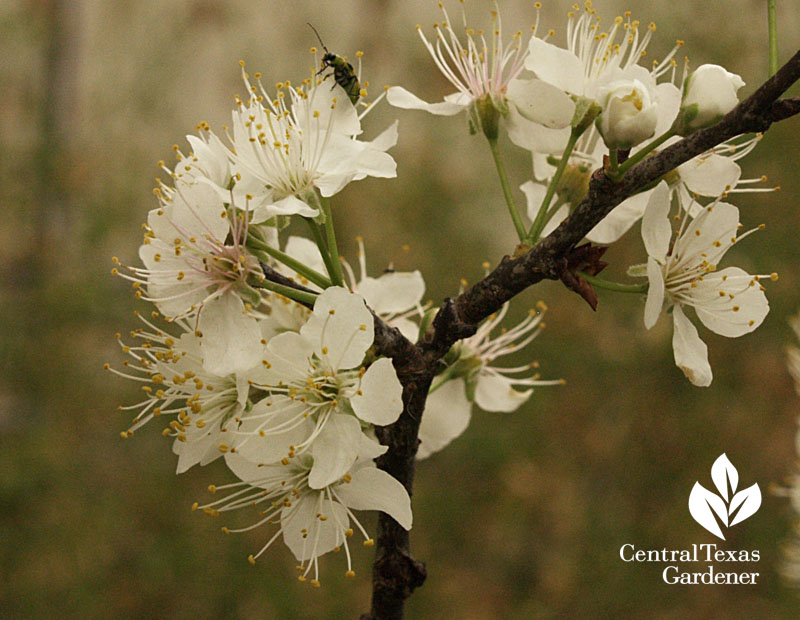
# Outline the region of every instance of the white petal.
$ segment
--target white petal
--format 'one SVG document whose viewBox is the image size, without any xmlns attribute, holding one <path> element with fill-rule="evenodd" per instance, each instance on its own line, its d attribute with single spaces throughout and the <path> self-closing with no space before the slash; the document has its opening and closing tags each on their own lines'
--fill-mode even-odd
<svg viewBox="0 0 800 620">
<path fill-rule="evenodd" d="M 737 207 L 727 203 L 720 202 L 710 208 L 704 208 L 688 226 L 686 230 L 675 243 L 673 254 L 684 258 L 688 261 L 698 261 L 700 256 L 712 264 L 716 264 L 730 247 L 732 238 L 736 236 L 739 223 L 739 212 Z M 714 246 L 718 240 L 720 245 Z"/>
<path fill-rule="evenodd" d="M 192 237 L 199 239 L 209 237 L 224 242 L 229 230 L 229 220 L 220 216 L 224 211 L 223 200 L 209 183 L 182 183 L 176 183 L 172 200 L 161 208 L 150 211 L 147 221 L 155 236 L 171 244 L 175 238 L 181 238 L 186 242 Z"/>
<path fill-rule="evenodd" d="M 395 318 L 387 323 L 389 326 L 398 329 L 401 333 L 401 334 L 413 343 L 416 342 L 419 336 L 419 325 L 413 321 L 407 318 Z"/>
<path fill-rule="evenodd" d="M 290 236 L 287 241 L 284 250 L 286 254 L 298 261 L 322 274 L 327 273 L 324 261 L 317 245 L 309 239 L 302 237 L 294 236 Z M 277 268 L 280 272 L 291 277 L 296 277 L 295 272 L 291 269 L 280 263 Z"/>
<path fill-rule="evenodd" d="M 459 378 L 445 383 L 428 396 L 419 431 L 419 438 L 421 442 L 417 454 L 417 459 L 423 459 L 447 446 L 451 441 L 462 434 L 468 427 L 471 415 L 471 404 L 466 397 L 464 380 Z"/>
<path fill-rule="evenodd" d="M 474 402 L 485 411 L 500 412 L 511 412 L 516 410 L 529 398 L 533 391 L 532 389 L 521 391 L 514 388 L 512 380 L 502 375 L 482 371 L 478 376 Z"/>
<path fill-rule="evenodd" d="M 360 121 L 355 107 L 351 104 L 345 91 L 337 84 L 327 82 L 320 85 L 311 92 L 311 97 L 307 100 L 300 99 L 293 107 L 299 127 L 303 127 L 306 121 L 310 121 L 313 127 L 330 128 L 331 131 L 344 136 L 355 136 L 361 133 Z M 314 117 L 315 112 L 319 112 L 318 116 Z"/>
<path fill-rule="evenodd" d="M 673 347 L 675 362 L 692 384 L 702 387 L 708 387 L 712 381 L 712 372 L 708 362 L 707 347 L 700 338 L 696 329 L 689 319 L 684 314 L 680 306 L 676 305 L 673 312 L 674 326 Z"/>
<path fill-rule="evenodd" d="M 610 244 L 615 242 L 624 234 L 643 216 L 650 197 L 650 191 L 646 191 L 628 198 L 616 207 L 587 234 L 586 238 L 595 243 L 604 244 Z"/>
<path fill-rule="evenodd" d="M 281 516 L 281 525 L 284 541 L 298 561 L 302 562 L 325 554 L 343 543 L 344 531 L 349 525 L 349 517 L 344 507 L 337 502 L 331 502 L 323 499 L 323 492 L 303 495 L 292 506 L 283 508 Z M 321 520 L 319 516 L 325 516 L 326 520 Z"/>
<path fill-rule="evenodd" d="M 314 440 L 312 446 L 312 454 L 314 458 L 314 462 L 308 478 L 308 483 L 311 488 L 320 489 L 335 482 L 347 473 L 357 458 L 360 445 L 360 440 L 362 433 L 360 425 L 356 418 L 348 414 L 332 414 L 321 431 Z"/>
<path fill-rule="evenodd" d="M 706 155 L 697 157 L 679 166 L 678 171 L 682 180 L 692 192 L 705 196 L 718 196 L 727 190 L 736 186 L 741 175 L 741 167 L 731 158 L 711 153 Z"/>
<path fill-rule="evenodd" d="M 551 128 L 562 128 L 570 125 L 575 109 L 575 105 L 571 98 L 560 89 L 539 79 L 513 80 L 507 86 L 507 98 L 513 104 L 524 118 Z"/>
<path fill-rule="evenodd" d="M 667 183 L 663 180 L 654 189 L 649 198 L 643 217 L 641 232 L 648 255 L 663 264 L 666 258 L 672 234 L 672 229 L 668 216 L 670 208 L 670 196 Z"/>
<path fill-rule="evenodd" d="M 539 78 L 572 94 L 580 95 L 584 94 L 584 71 L 583 64 L 577 56 L 571 52 L 546 42 L 536 37 L 531 37 L 529 45 L 529 53 L 525 61 L 525 67 L 535 73 Z"/>
<path fill-rule="evenodd" d="M 534 153 L 547 153 L 551 154 L 562 153 L 570 135 L 570 128 L 552 129 L 526 119 L 522 116 L 515 106 L 510 106 L 508 116 L 506 120 L 506 126 L 510 140 L 518 146 Z"/>
<path fill-rule="evenodd" d="M 348 369 L 358 366 L 362 361 L 367 350 L 372 344 L 374 337 L 374 319 L 365 305 L 362 297 L 352 293 L 341 287 L 329 287 L 316 300 L 313 313 L 301 330 L 301 334 L 314 345 L 317 356 L 328 362 L 333 369 Z"/>
<path fill-rule="evenodd" d="M 546 185 L 532 181 L 526 182 L 520 186 L 520 190 L 525 194 L 527 203 L 527 216 L 532 222 L 536 217 L 547 190 Z"/>
<path fill-rule="evenodd" d="M 705 276 L 692 291 L 693 297 L 697 299 L 695 309 L 698 317 L 705 326 L 716 333 L 728 337 L 739 337 L 756 329 L 763 321 L 769 311 L 769 305 L 765 294 L 756 280 L 740 268 L 731 267 Z M 707 299 L 709 303 L 701 303 L 702 299 Z"/>
<path fill-rule="evenodd" d="M 387 93 L 387 101 L 392 105 L 400 108 L 409 109 L 420 109 L 436 115 L 450 116 L 457 114 L 465 109 L 468 105 L 447 101 L 433 104 L 425 102 L 412 93 L 401 87 L 390 87 Z"/>
<path fill-rule="evenodd" d="M 402 484 L 385 471 L 372 467 L 365 467 L 353 473 L 351 481 L 337 486 L 335 490 L 341 501 L 353 510 L 378 510 L 387 514 L 400 524 L 405 530 L 410 530 L 412 526 L 412 514 L 409 495 Z"/>
<path fill-rule="evenodd" d="M 665 82 L 656 86 L 657 99 L 658 103 L 657 109 L 658 115 L 658 120 L 655 131 L 655 136 L 660 136 L 666 132 L 673 124 L 680 108 L 681 100 L 681 91 L 676 86 L 669 82 Z"/>
<path fill-rule="evenodd" d="M 304 403 L 283 397 L 269 396 L 255 404 L 252 409 L 242 420 L 232 439 L 237 453 L 249 460 L 259 464 L 275 463 L 288 456 L 291 446 L 295 446 L 303 442 L 313 430 L 311 421 L 296 425 L 290 423 L 299 418 L 307 407 Z M 264 431 L 263 437 L 258 431 Z"/>
<path fill-rule="evenodd" d="M 210 430 L 208 432 L 190 440 L 187 436 L 187 441 L 180 441 L 176 439 L 173 444 L 173 451 L 179 458 L 176 473 L 183 473 L 196 464 L 200 463 L 204 465 L 223 455 L 218 448 L 217 440 L 219 435 L 218 431 Z"/>
<path fill-rule="evenodd" d="M 362 420 L 380 426 L 384 426 L 392 423 L 397 420 L 403 409 L 402 396 L 403 389 L 398 379 L 391 360 L 387 358 L 381 358 L 375 362 L 368 368 L 361 381 L 360 388 L 360 393 L 352 397 L 350 403 L 357 416 Z"/>
<path fill-rule="evenodd" d="M 198 326 L 203 335 L 201 342 L 201 348 L 203 355 L 203 366 L 209 372 L 221 376 L 233 373 L 242 373 L 261 363 L 264 346 L 261 342 L 261 334 L 257 320 L 245 314 L 244 303 L 232 293 L 226 293 L 215 299 L 205 303 L 200 313 Z"/>
<path fill-rule="evenodd" d="M 366 142 L 373 150 L 381 151 L 385 151 L 393 147 L 397 144 L 398 136 L 398 121 L 396 120 L 391 125 L 374 139 L 372 141 Z"/>
<path fill-rule="evenodd" d="M 644 320 L 645 328 L 650 329 L 655 325 L 660 315 L 664 303 L 665 291 L 665 286 L 663 273 L 663 269 L 653 257 L 648 257 L 647 269 L 647 273 L 649 285 L 648 294 L 645 307 Z"/>
<path fill-rule="evenodd" d="M 314 352 L 314 346 L 305 338 L 296 332 L 286 332 L 273 337 L 268 343 L 263 355 L 266 364 L 262 364 L 265 384 L 276 385 L 281 381 L 285 383 L 292 381 L 303 381 L 310 374 L 310 359 Z"/>
<path fill-rule="evenodd" d="M 304 217 L 314 217 L 319 214 L 318 210 L 313 208 L 295 196 L 289 195 L 273 203 L 256 209 L 255 211 L 259 218 L 268 219 L 277 215 L 300 215 Z"/>
<path fill-rule="evenodd" d="M 413 308 L 420 303 L 425 291 L 425 283 L 419 270 L 412 272 L 388 272 L 377 278 L 366 277 L 358 283 L 358 293 L 363 296 L 367 304 L 378 314 L 401 313 Z"/>
</svg>

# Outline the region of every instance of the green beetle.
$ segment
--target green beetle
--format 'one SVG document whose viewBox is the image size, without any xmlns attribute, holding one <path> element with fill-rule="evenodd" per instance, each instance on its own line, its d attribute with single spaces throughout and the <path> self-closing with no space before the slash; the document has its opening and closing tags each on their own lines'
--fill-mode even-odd
<svg viewBox="0 0 800 620">
<path fill-rule="evenodd" d="M 306 23 L 315 33 L 321 45 L 326 52 L 322 58 L 323 67 L 318 74 L 329 68 L 333 70 L 333 74 L 335 82 L 344 89 L 352 104 L 356 106 L 361 94 L 361 87 L 355 71 L 352 65 L 343 58 L 330 52 L 325 45 L 316 29 L 310 23 Z"/>
</svg>

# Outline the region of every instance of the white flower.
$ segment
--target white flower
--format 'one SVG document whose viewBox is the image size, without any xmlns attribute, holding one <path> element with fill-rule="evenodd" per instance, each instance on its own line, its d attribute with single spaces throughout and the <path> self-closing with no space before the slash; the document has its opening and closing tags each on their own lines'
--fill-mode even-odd
<svg viewBox="0 0 800 620">
<path fill-rule="evenodd" d="M 417 457 L 421 459 L 443 448 L 464 431 L 468 425 L 473 402 L 486 411 L 499 412 L 512 412 L 519 408 L 532 394 L 532 387 L 561 384 L 560 380 L 552 381 L 540 380 L 538 373 L 528 376 L 516 377 L 512 376 L 539 367 L 537 362 L 518 367 L 504 368 L 493 366 L 496 359 L 520 350 L 532 341 L 544 327 L 541 323 L 545 306 L 539 303 L 540 312 L 533 311 L 515 327 L 509 330 L 504 330 L 493 339 L 491 334 L 507 313 L 508 304 L 482 324 L 473 336 L 454 345 L 445 360 L 449 365 L 441 374 L 434 378 L 421 422 L 419 434 L 421 442 Z"/>
<path fill-rule="evenodd" d="M 182 180 L 173 188 L 162 186 L 157 193 L 162 206 L 150 211 L 144 239 L 139 254 L 146 268 L 128 267 L 133 275 L 124 277 L 133 281 L 139 297 L 153 302 L 166 317 L 173 319 L 194 315 L 204 303 L 228 293 L 239 295 L 246 294 L 253 305 L 260 304 L 260 295 L 245 283 L 250 276 L 264 278 L 257 260 L 248 254 L 244 246 L 249 223 L 247 213 L 234 209 L 229 210 L 209 183 L 188 183 Z M 146 283 L 146 293 L 139 287 Z"/>
<path fill-rule="evenodd" d="M 367 305 L 387 324 L 400 330 L 403 335 L 412 341 L 416 341 L 418 333 L 418 326 L 410 317 L 422 314 L 421 302 L 425 289 L 425 283 L 421 273 L 417 270 L 410 272 L 399 272 L 390 268 L 377 278 L 368 275 L 363 241 L 362 237 L 357 237 L 360 276 L 357 276 L 350 264 L 342 258 L 342 265 L 347 275 L 351 291 L 363 297 Z M 325 270 L 324 263 L 318 248 L 312 241 L 301 237 L 292 236 L 286 242 L 285 253 L 309 267 L 321 272 Z M 303 311 L 297 303 L 278 309 L 277 319 L 287 325 Z M 284 265 L 278 263 L 275 268 L 288 277 L 293 277 L 303 285 L 318 291 L 318 287 Z"/>
<path fill-rule="evenodd" d="M 106 366 L 111 372 L 141 383 L 145 396 L 144 401 L 119 409 L 138 411 L 131 427 L 121 435 L 128 437 L 153 418 L 167 415 L 174 418 L 164 430 L 164 436 L 174 437 L 173 450 L 179 457 L 177 471 L 181 473 L 198 463 L 205 465 L 229 450 L 230 440 L 229 428 L 246 409 L 249 390 L 247 374 L 216 375 L 204 369 L 199 339 L 183 321 L 175 323 L 186 331 L 177 339 L 142 319 L 152 331 L 139 329 L 132 332 L 132 336 L 145 342 L 139 346 L 128 346 L 120 341 L 123 350 L 135 360 L 135 364 L 125 363 L 127 372 L 121 372 Z"/>
<path fill-rule="evenodd" d="M 596 122 L 605 143 L 610 149 L 629 149 L 652 137 L 653 137 L 658 119 L 657 107 L 645 85 L 637 79 L 632 80 L 616 80 L 598 90 L 598 100 L 602 107 L 602 111 Z"/>
<path fill-rule="evenodd" d="M 255 179 L 270 195 L 260 208 L 265 212 L 258 218 L 297 214 L 307 217 L 317 216 L 316 189 L 325 198 L 337 193 L 351 181 L 370 177 L 396 177 L 396 163 L 385 151 L 397 143 L 397 123 L 391 126 L 372 142 L 363 142 L 356 139 L 361 133 L 360 117 L 343 89 L 336 84 L 316 78 L 305 80 L 302 86 L 294 86 L 287 82 L 278 85 L 278 93 L 273 99 L 261 85 L 253 86 L 243 69 L 243 78 L 249 93 L 247 101 L 238 100 L 239 109 L 233 112 L 232 159 L 232 173 L 249 187 Z"/>
<path fill-rule="evenodd" d="M 466 41 L 462 44 L 442 4 L 444 22 L 435 24 L 436 42 L 429 41 L 418 25 L 417 30 L 439 70 L 456 89 L 455 93 L 446 96 L 442 103 L 427 103 L 400 86 L 388 89 L 387 98 L 390 104 L 407 109 L 421 109 L 437 115 L 451 116 L 467 110 L 485 133 L 496 133 L 496 110 L 508 118 L 510 135 L 527 135 L 538 131 L 536 125 L 552 128 L 561 128 L 570 124 L 574 110 L 574 102 L 560 90 L 538 79 L 519 80 L 519 75 L 523 70 L 527 52 L 521 42 L 523 33 L 519 30 L 506 45 L 502 40 L 502 27 L 497 4 L 493 1 L 491 38 L 488 43 L 483 32 L 465 27 Z"/>
<path fill-rule="evenodd" d="M 712 124 L 718 121 L 738 104 L 737 91 L 745 84 L 740 76 L 729 72 L 720 66 L 711 64 L 704 64 L 697 69 L 688 76 L 684 90 L 681 112 L 686 118 L 686 127 L 689 132 Z"/>
<path fill-rule="evenodd" d="M 671 248 L 672 229 L 669 218 L 670 203 L 668 185 L 662 181 L 651 196 L 642 221 L 642 235 L 648 255 L 647 272 L 649 288 L 644 317 L 645 326 L 649 329 L 655 324 L 665 305 L 673 308 L 674 335 L 673 346 L 676 363 L 693 384 L 708 387 L 713 377 L 707 358 L 707 348 L 683 311 L 683 307 L 693 307 L 700 321 L 714 332 L 727 337 L 737 337 L 752 331 L 761 324 L 770 308 L 759 281 L 763 276 L 751 276 L 739 268 L 731 267 L 717 272 L 717 263 L 731 246 L 746 235 L 737 238 L 739 223 L 738 208 L 726 203 L 716 202 L 706 207 L 694 219 L 684 215 L 678 236 Z"/>
<path fill-rule="evenodd" d="M 673 57 L 682 42 L 678 43 L 668 55 L 651 72 L 637 64 L 644 55 L 656 25 L 651 23 L 644 34 L 640 36 L 638 20 L 631 21 L 629 13 L 624 17 L 617 17 L 608 32 L 601 32 L 594 9 L 588 4 L 586 11 L 576 18 L 573 12 L 568 13 L 567 34 L 567 48 L 564 49 L 536 37 L 531 38 L 524 66 L 540 79 L 577 97 L 583 97 L 600 102 L 602 88 L 617 80 L 638 80 L 645 85 L 653 101 L 658 103 L 658 124 L 655 131 L 656 136 L 669 128 L 677 113 L 680 102 L 680 92 L 672 83 L 655 84 L 655 80 L 676 66 Z M 521 145 L 536 153 L 559 153 L 563 151 L 570 134 L 568 129 L 541 131 L 533 140 Z M 581 137 L 571 158 L 578 162 L 589 158 L 592 166 L 597 157 L 595 153 L 599 136 L 592 128 Z"/>
<path fill-rule="evenodd" d="M 279 529 L 256 554 L 250 555 L 248 559 L 253 564 L 280 535 L 299 562 L 299 581 L 306 581 L 310 575 L 312 585 L 319 586 L 319 557 L 329 552 L 344 549 L 347 560 L 347 577 L 354 577 L 349 540 L 357 529 L 363 537 L 363 546 L 372 546 L 374 542 L 352 510 L 378 510 L 386 513 L 408 531 L 412 525 L 412 515 L 409 496 L 404 486 L 387 473 L 376 468 L 371 460 L 376 455 L 372 449 L 359 452 L 357 461 L 346 473 L 323 488 L 314 488 L 309 484 L 313 460 L 308 456 L 294 458 L 284 464 L 268 465 L 250 461 L 237 454 L 226 455 L 227 465 L 242 482 L 209 488 L 212 492 L 233 490 L 226 498 L 202 506 L 194 505 L 193 509 L 201 509 L 212 515 L 243 508 L 263 506 L 260 519 L 252 525 L 239 529 L 222 528 L 225 533 L 243 532 L 268 524 L 279 523 Z"/>
<path fill-rule="evenodd" d="M 343 475 L 355 461 L 362 441 L 361 423 L 387 425 L 396 421 L 402 411 L 402 389 L 390 360 L 382 357 L 364 369 L 361 365 L 374 338 L 372 314 L 365 307 L 363 298 L 340 287 L 330 287 L 317 298 L 312 315 L 299 333 L 285 332 L 269 340 L 264 354 L 262 370 L 253 379 L 254 385 L 270 394 L 254 406 L 233 434 L 236 438 L 232 449 L 248 458 L 267 462 L 309 453 L 314 457 L 308 483 L 314 488 L 322 488 Z M 272 456 L 265 460 L 265 450 Z"/>
</svg>

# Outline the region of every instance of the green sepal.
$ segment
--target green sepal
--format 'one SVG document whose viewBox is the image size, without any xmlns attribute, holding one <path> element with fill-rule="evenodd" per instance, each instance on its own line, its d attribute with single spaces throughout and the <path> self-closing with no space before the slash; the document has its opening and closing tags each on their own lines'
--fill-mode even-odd
<svg viewBox="0 0 800 620">
<path fill-rule="evenodd" d="M 629 266 L 626 273 L 630 277 L 647 277 L 647 263 L 642 263 Z"/>
</svg>

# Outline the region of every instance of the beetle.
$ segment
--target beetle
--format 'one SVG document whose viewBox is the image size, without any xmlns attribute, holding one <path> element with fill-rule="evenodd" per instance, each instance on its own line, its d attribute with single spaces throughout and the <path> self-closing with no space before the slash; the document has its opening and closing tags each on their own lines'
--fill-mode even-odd
<svg viewBox="0 0 800 620">
<path fill-rule="evenodd" d="M 321 73 L 327 69 L 332 69 L 335 82 L 344 89 L 352 104 L 356 106 L 361 94 L 361 87 L 357 76 L 353 66 L 342 57 L 330 52 L 323 42 L 318 32 L 311 23 L 306 23 L 315 33 L 321 45 L 326 52 L 322 58 L 323 67 L 317 74 Z"/>
</svg>

